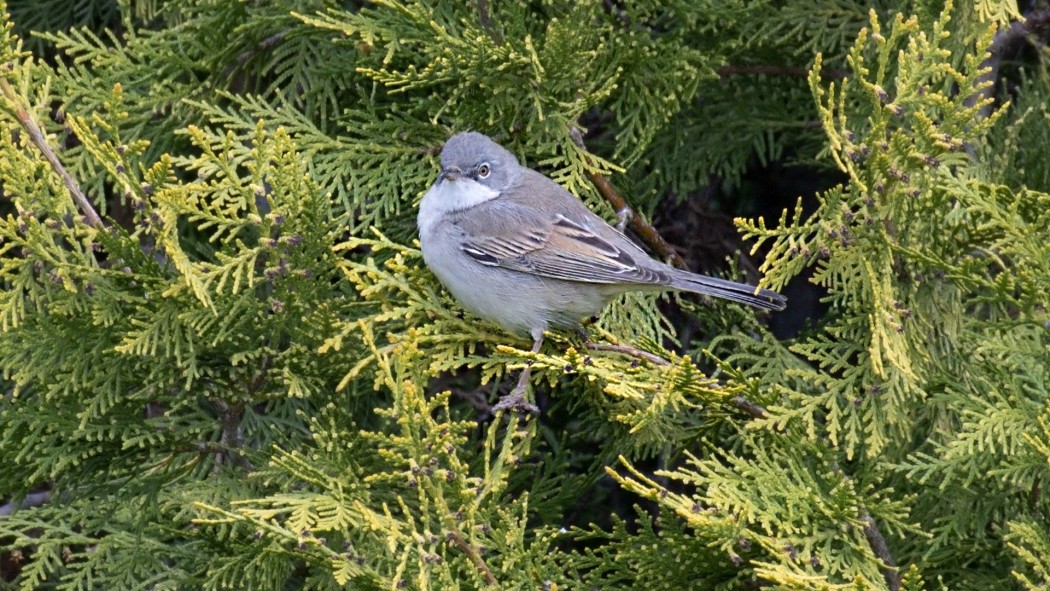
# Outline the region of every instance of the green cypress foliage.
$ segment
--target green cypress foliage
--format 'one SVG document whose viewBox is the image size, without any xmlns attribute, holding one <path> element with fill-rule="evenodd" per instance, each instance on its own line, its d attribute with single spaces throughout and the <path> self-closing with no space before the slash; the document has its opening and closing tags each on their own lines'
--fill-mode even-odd
<svg viewBox="0 0 1050 591">
<path fill-rule="evenodd" d="M 1050 82 L 1044 50 L 1007 64 L 1003 47 L 1045 34 L 1046 13 L 1011 1 L 848 3 L 669 1 L 439 1 L 112 2 L 86 1 L 0 4 L 0 560 L 0 589 L 893 589 L 1047 589 L 1050 580 L 1050 318 Z M 764 285 L 777 289 L 808 280 L 822 291 L 826 310 L 794 338 L 778 341 L 762 318 L 734 304 L 701 305 L 680 296 L 624 295 L 581 335 L 553 332 L 542 350 L 462 311 L 424 266 L 414 237 L 416 204 L 435 176 L 439 149 L 451 132 L 484 131 L 562 184 L 608 220 L 617 214 L 593 180 L 609 178 L 645 221 L 715 184 L 726 196 L 750 196 L 731 215 L 755 212 L 752 172 L 772 163 L 796 164 L 834 183 L 772 217 L 739 217 L 735 227 L 763 256 Z M 527 364 L 546 410 L 539 417 L 491 416 L 491 405 Z"/>
</svg>

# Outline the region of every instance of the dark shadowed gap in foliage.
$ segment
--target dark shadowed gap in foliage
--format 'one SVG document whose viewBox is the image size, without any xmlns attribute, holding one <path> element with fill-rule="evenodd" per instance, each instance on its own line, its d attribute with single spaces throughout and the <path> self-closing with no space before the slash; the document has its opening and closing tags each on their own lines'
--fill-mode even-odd
<svg viewBox="0 0 1050 591">
<path fill-rule="evenodd" d="M 767 223 L 775 227 L 783 210 L 794 208 L 799 197 L 803 198 L 803 216 L 810 216 L 817 206 L 816 195 L 848 180 L 846 175 L 835 169 L 793 165 L 786 159 L 761 168 L 752 168 L 743 179 L 753 193 L 748 200 L 753 210 L 739 213 L 749 217 L 764 217 Z M 826 294 L 823 288 L 810 282 L 811 267 L 790 282 L 782 291 L 788 297 L 789 307 L 784 311 L 772 315 L 770 325 L 773 334 L 780 339 L 792 338 L 809 322 L 818 320 L 826 310 L 826 306 L 819 300 Z M 765 253 L 759 252 L 754 256 L 762 257 Z"/>
<path fill-rule="evenodd" d="M 747 282 L 754 284 L 760 276 L 758 270 L 764 256 L 763 250 L 749 255 L 751 246 L 743 241 L 732 220 L 739 216 L 751 218 L 763 217 L 768 225 L 775 228 L 784 209 L 793 209 L 798 198 L 802 196 L 804 216 L 810 215 L 816 207 L 815 195 L 845 181 L 846 177 L 836 170 L 791 164 L 792 156 L 765 165 L 753 165 L 734 187 L 728 187 L 715 178 L 710 185 L 683 199 L 668 196 L 657 210 L 654 222 L 663 237 L 676 247 L 692 270 L 708 274 L 716 274 L 725 269 L 727 259 L 735 259 Z M 824 294 L 823 289 L 808 282 L 810 272 L 805 272 L 789 283 L 782 291 L 788 298 L 788 309 L 770 314 L 770 328 L 778 339 L 788 339 L 796 336 L 806 323 L 820 318 L 825 309 L 819 300 Z M 678 329 L 681 342 L 687 343 L 696 338 L 707 340 L 711 335 L 696 334 L 699 329 L 666 305 L 663 309 Z"/>
</svg>

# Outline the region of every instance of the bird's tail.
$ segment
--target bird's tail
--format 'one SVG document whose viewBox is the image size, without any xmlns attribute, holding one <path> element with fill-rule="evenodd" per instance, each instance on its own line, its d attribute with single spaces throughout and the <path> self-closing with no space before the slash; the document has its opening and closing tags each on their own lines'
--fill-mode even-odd
<svg viewBox="0 0 1050 591">
<path fill-rule="evenodd" d="M 783 295 L 770 290 L 717 278 L 676 270 L 670 285 L 673 289 L 707 295 L 749 305 L 758 308 L 770 310 L 781 310 L 785 308 L 787 300 Z"/>
</svg>

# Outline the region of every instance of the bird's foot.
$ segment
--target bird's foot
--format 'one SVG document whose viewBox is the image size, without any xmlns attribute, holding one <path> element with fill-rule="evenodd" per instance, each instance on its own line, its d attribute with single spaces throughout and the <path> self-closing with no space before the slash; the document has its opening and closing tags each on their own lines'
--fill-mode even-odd
<svg viewBox="0 0 1050 591">
<path fill-rule="evenodd" d="M 526 365 L 519 376 L 516 386 L 496 404 L 492 408 L 492 413 L 511 410 L 521 415 L 530 414 L 539 415 L 539 408 L 530 402 L 526 398 L 531 372 L 531 359 Z M 532 334 L 534 340 L 531 353 L 535 354 L 539 352 L 543 341 L 543 329 L 535 329 Z"/>
<path fill-rule="evenodd" d="M 526 397 L 531 371 L 531 365 L 527 365 L 522 371 L 515 387 L 505 396 L 500 399 L 492 408 L 493 413 L 510 410 L 522 415 L 529 414 L 539 414 L 539 409 L 533 404 L 526 399 Z"/>
<path fill-rule="evenodd" d="M 501 411 L 512 411 L 520 415 L 530 414 L 539 415 L 539 408 L 526 399 L 526 388 L 520 385 L 512 390 L 509 394 L 501 398 L 492 408 L 493 413 Z"/>
</svg>

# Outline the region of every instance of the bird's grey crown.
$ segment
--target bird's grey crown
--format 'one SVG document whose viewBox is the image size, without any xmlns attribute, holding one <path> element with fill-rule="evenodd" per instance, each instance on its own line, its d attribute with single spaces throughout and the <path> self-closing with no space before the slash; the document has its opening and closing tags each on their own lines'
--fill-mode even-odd
<svg viewBox="0 0 1050 591">
<path fill-rule="evenodd" d="M 510 152 L 483 134 L 476 132 L 462 132 L 451 137 L 444 146 L 440 158 L 443 171 L 453 170 L 499 192 L 506 188 L 517 177 L 516 170 L 520 165 L 518 159 Z M 479 178 L 476 174 L 478 167 L 487 162 L 491 171 L 487 178 Z"/>
<path fill-rule="evenodd" d="M 441 153 L 441 163 L 443 167 L 454 166 L 464 170 L 484 161 L 502 164 L 518 164 L 517 158 L 510 152 L 483 134 L 476 132 L 462 132 L 451 137 L 446 143 Z"/>
</svg>

